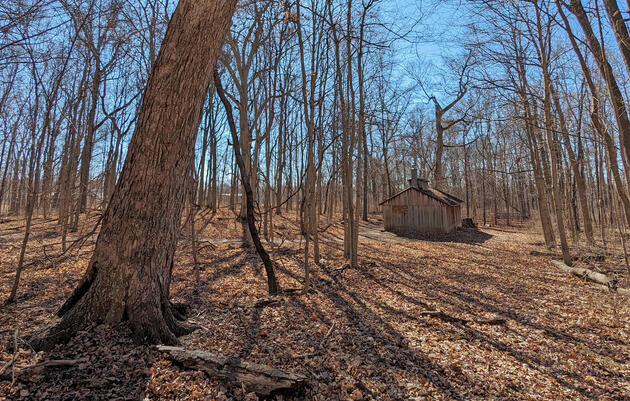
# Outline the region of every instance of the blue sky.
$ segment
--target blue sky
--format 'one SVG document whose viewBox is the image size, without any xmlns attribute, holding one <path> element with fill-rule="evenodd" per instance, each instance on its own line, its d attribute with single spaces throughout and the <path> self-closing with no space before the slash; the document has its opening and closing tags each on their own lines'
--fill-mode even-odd
<svg viewBox="0 0 630 401">
<path fill-rule="evenodd" d="M 440 89 L 440 76 L 449 72 L 444 63 L 444 57 L 455 56 L 464 52 L 462 44 L 462 37 L 465 33 L 465 26 L 469 21 L 466 9 L 461 1 L 431 0 L 426 1 L 416 0 L 395 0 L 382 2 L 382 15 L 386 23 L 396 30 L 405 32 L 414 27 L 408 36 L 408 40 L 399 40 L 394 45 L 397 68 L 403 76 L 411 82 L 410 75 L 420 75 L 428 89 L 439 98 L 443 95 Z M 413 92 L 414 102 L 427 102 L 426 96 L 423 91 L 419 89 Z M 419 23 L 412 25 L 419 19 Z"/>
</svg>

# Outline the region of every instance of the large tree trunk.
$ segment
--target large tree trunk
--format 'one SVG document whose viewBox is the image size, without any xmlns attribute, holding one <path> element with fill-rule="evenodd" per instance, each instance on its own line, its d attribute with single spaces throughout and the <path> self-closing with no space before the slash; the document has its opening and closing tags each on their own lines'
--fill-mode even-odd
<svg viewBox="0 0 630 401">
<path fill-rule="evenodd" d="M 616 0 L 604 0 L 605 8 L 615 35 L 616 40 L 620 51 L 622 55 L 627 72 L 630 73 L 630 37 L 625 21 L 617 3 Z"/>
<path fill-rule="evenodd" d="M 556 4 L 571 43 L 582 70 L 585 79 L 588 85 L 592 100 L 591 110 L 590 114 L 592 123 L 596 131 L 602 138 L 604 142 L 607 156 L 609 160 L 618 160 L 617 153 L 613 138 L 607 131 L 601 115 L 602 103 L 598 95 L 598 91 L 585 58 L 581 51 L 559 0 L 556 0 Z M 617 190 L 623 205 L 627 221 L 630 225 L 630 200 L 626 191 L 622 183 L 617 161 L 611 164 L 611 172 L 617 187 Z M 618 93 L 618 88 L 612 75 L 606 75 L 608 85 L 613 87 L 608 89 L 612 99 L 614 99 L 613 93 Z M 579 4 L 575 9 L 581 24 L 586 23 L 583 19 L 587 16 Z M 602 239 L 605 246 L 605 233 L 603 219 L 600 218 L 600 227 L 602 231 Z M 607 67 L 611 66 L 607 63 L 600 63 L 600 71 L 607 71 Z M 597 45 L 598 43 L 591 31 L 591 45 Z M 621 132 L 622 125 L 620 122 L 624 118 L 617 118 L 618 126 Z M 620 106 L 625 110 L 623 101 Z M 595 174 L 599 181 L 600 174 Z M 612 107 L 617 111 L 619 111 L 617 107 Z M 613 89 L 617 87 L 617 92 Z"/>
<path fill-rule="evenodd" d="M 103 218 L 102 227 L 87 272 L 72 295 L 59 311 L 62 320 L 43 337 L 35 339 L 35 345 L 43 348 L 67 339 L 77 331 L 93 323 L 115 324 L 127 319 L 137 340 L 152 343 L 177 343 L 176 335 L 185 333 L 184 326 L 177 324 L 168 299 L 174 254 L 180 231 L 182 210 L 190 179 L 189 173 L 193 162 L 194 144 L 205 95 L 237 0 L 181 0 L 178 5 L 169 24 L 164 40 L 146 88 L 136 127 L 119 181 Z"/>
<path fill-rule="evenodd" d="M 586 13 L 580 1 L 578 0 L 570 0 L 570 10 L 576 17 L 584 33 L 587 42 L 598 67 L 606 83 L 606 88 L 608 92 L 618 129 L 622 160 L 630 160 L 630 121 L 622 92 L 616 79 L 611 65 L 606 55 L 605 50 L 598 40 L 593 31 Z M 621 26 L 614 25 L 616 35 L 619 40 L 619 34 L 622 34 Z M 626 56 L 627 43 L 621 46 L 623 56 Z M 606 4 L 609 9 L 610 4 Z"/>
<path fill-rule="evenodd" d="M 555 241 L 549 208 L 547 202 L 547 190 L 543 174 L 543 170 L 541 158 L 545 157 L 539 150 L 539 146 L 535 132 L 537 126 L 536 115 L 532 112 L 532 108 L 527 93 L 528 83 L 524 65 L 521 58 L 517 59 L 520 88 L 519 93 L 522 103 L 524 114 L 528 148 L 533 169 L 541 224 L 546 246 L 550 249 L 555 246 Z"/>
</svg>

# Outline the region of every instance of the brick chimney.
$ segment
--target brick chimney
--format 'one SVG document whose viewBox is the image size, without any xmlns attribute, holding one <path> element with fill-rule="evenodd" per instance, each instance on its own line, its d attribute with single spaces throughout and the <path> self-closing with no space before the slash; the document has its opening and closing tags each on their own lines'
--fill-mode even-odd
<svg viewBox="0 0 630 401">
<path fill-rule="evenodd" d="M 426 190 L 429 188 L 428 181 L 429 183 L 428 179 L 424 178 L 418 178 L 417 171 L 417 169 L 412 169 L 411 172 L 411 177 L 408 181 L 410 186 L 417 189 Z"/>
<path fill-rule="evenodd" d="M 417 170 L 417 169 L 413 168 L 415 169 L 411 169 L 411 177 L 408 181 L 410 186 L 414 188 L 419 189 L 418 183 Z"/>
</svg>

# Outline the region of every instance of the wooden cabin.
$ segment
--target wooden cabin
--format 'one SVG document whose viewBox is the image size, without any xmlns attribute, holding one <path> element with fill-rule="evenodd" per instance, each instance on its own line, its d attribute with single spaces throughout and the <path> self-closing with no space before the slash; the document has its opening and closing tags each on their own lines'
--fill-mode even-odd
<svg viewBox="0 0 630 401">
<path fill-rule="evenodd" d="M 428 180 L 416 177 L 416 172 L 412 170 L 412 178 L 408 180 L 409 187 L 381 203 L 383 210 L 385 231 L 414 231 L 448 233 L 461 226 L 461 205 L 463 201 L 440 190 L 428 187 Z"/>
</svg>

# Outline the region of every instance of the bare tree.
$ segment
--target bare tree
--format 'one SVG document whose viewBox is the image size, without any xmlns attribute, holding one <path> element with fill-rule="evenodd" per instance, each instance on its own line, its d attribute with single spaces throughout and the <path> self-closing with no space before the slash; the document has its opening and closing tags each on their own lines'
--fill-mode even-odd
<svg viewBox="0 0 630 401">
<path fill-rule="evenodd" d="M 207 89 L 212 79 L 213 70 L 236 4 L 235 0 L 211 1 L 184 1 L 179 3 L 169 25 L 145 92 L 135 131 L 130 144 L 126 162 L 110 203 L 103 217 L 102 226 L 89 266 L 82 280 L 58 313 L 63 318 L 58 324 L 36 340 L 36 345 L 46 347 L 63 340 L 90 323 L 114 323 L 127 319 L 136 337 L 140 340 L 151 342 L 177 343 L 176 335 L 186 333 L 191 329 L 179 322 L 169 301 L 169 293 L 174 252 L 179 236 L 181 216 L 193 160 L 193 146 Z"/>
</svg>

